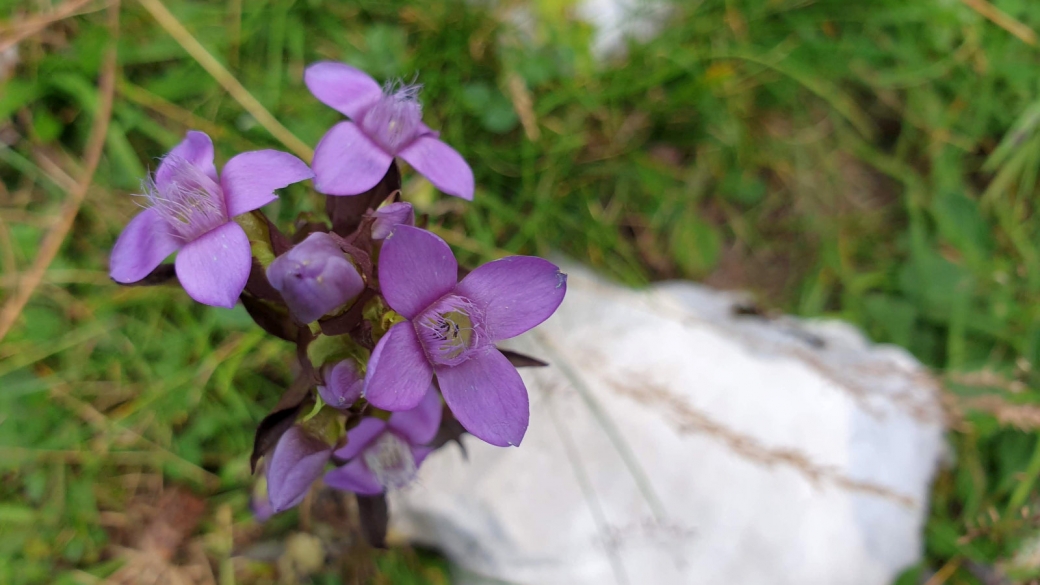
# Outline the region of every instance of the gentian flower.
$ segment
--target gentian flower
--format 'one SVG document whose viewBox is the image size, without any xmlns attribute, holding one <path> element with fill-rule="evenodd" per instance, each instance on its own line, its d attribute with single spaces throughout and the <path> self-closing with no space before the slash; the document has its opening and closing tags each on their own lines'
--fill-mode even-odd
<svg viewBox="0 0 1040 585">
<path fill-rule="evenodd" d="M 302 323 L 310 323 L 357 297 L 366 286 L 354 264 L 349 260 L 332 235 L 322 232 L 316 232 L 271 262 L 266 272 L 269 282 L 282 296 L 294 316 Z"/>
<path fill-rule="evenodd" d="M 419 85 L 388 84 L 382 89 L 374 79 L 358 69 L 337 62 L 318 62 L 306 68 L 304 79 L 312 94 L 318 99 L 352 119 L 333 126 L 316 147 L 313 163 L 316 190 L 329 195 L 356 195 L 367 191 L 379 183 L 388 170 L 395 156 L 399 156 L 443 192 L 469 200 L 474 196 L 474 179 L 472 171 L 461 155 L 438 138 L 439 134 L 422 123 L 422 107 L 418 100 Z"/>
<path fill-rule="evenodd" d="M 346 410 L 361 397 L 365 380 L 359 371 L 357 360 L 349 358 L 323 368 L 324 384 L 317 387 L 318 392 L 324 402 L 336 409 Z"/>
<path fill-rule="evenodd" d="M 378 266 L 379 286 L 388 305 L 407 320 L 393 325 L 373 349 L 366 373 L 365 396 L 374 407 L 393 411 L 410 409 L 418 403 L 435 373 L 445 402 L 465 429 L 482 440 L 497 446 L 519 445 L 528 425 L 529 409 L 527 392 L 518 372 L 493 343 L 522 334 L 548 318 L 562 302 L 566 289 L 566 277 L 555 265 L 539 257 L 517 256 L 503 258 L 478 267 L 457 283 L 457 263 L 448 245 L 436 235 L 414 227 L 398 225 L 382 245 Z"/>
<path fill-rule="evenodd" d="M 402 224 L 406 225 L 413 226 L 415 222 L 414 212 L 411 204 L 406 202 L 395 202 L 379 208 L 373 213 L 374 221 L 372 225 L 372 238 L 375 240 L 381 240 L 386 238 L 396 225 Z"/>
<path fill-rule="evenodd" d="M 118 283 L 132 283 L 144 278 L 172 253 L 180 250 L 175 262 L 176 275 L 187 294 L 200 303 L 228 308 L 233 307 L 246 284 L 252 263 L 249 239 L 233 217 L 259 208 L 276 199 L 274 190 L 312 177 L 313 173 L 303 161 L 287 153 L 271 150 L 242 153 L 229 160 L 219 178 L 215 168 L 213 143 L 204 132 L 190 131 L 186 138 L 166 155 L 152 178 L 144 183 L 146 209 L 133 218 L 116 241 L 110 259 L 110 276 Z"/>
<path fill-rule="evenodd" d="M 267 491 L 273 512 L 278 513 L 289 509 L 299 504 L 305 496 L 310 486 L 322 473 L 333 449 L 324 441 L 308 432 L 299 425 L 293 425 L 281 436 L 266 464 Z"/>
<path fill-rule="evenodd" d="M 410 410 L 393 413 L 387 421 L 369 417 L 364 419 L 355 427 L 347 432 L 347 444 L 333 453 L 336 458 L 349 461 L 346 465 L 328 472 L 323 480 L 329 486 L 363 495 L 372 495 L 403 487 L 413 480 L 421 463 L 433 449 L 426 445 L 435 437 L 441 421 L 442 409 L 438 393 L 427 383 L 427 390 L 416 407 Z"/>
</svg>

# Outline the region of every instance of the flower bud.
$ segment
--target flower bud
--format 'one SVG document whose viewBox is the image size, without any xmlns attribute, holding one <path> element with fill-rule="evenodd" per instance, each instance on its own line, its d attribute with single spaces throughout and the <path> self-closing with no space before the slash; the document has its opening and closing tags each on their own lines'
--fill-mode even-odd
<svg viewBox="0 0 1040 585">
<path fill-rule="evenodd" d="M 298 425 L 294 425 L 283 434 L 273 450 L 267 463 L 267 489 L 271 506 L 276 514 L 300 504 L 312 483 L 321 476 L 332 450 L 330 445 L 306 431 Z"/>
<path fill-rule="evenodd" d="M 325 383 L 317 388 L 322 400 L 334 408 L 342 410 L 348 409 L 351 405 L 361 397 L 364 384 L 364 378 L 360 373 L 356 361 L 352 358 L 348 358 L 324 369 L 324 379 Z"/>
<path fill-rule="evenodd" d="M 316 232 L 273 261 L 266 271 L 267 277 L 273 287 L 280 292 L 294 317 L 302 323 L 310 323 L 353 300 L 361 293 L 365 285 L 356 267 L 346 256 L 332 236 L 326 233 Z"/>
<path fill-rule="evenodd" d="M 372 238 L 375 240 L 381 240 L 386 238 L 395 226 L 402 224 L 413 226 L 415 222 L 413 209 L 411 204 L 406 202 L 396 202 L 384 206 L 376 210 L 373 214 L 375 220 L 372 227 Z"/>
</svg>

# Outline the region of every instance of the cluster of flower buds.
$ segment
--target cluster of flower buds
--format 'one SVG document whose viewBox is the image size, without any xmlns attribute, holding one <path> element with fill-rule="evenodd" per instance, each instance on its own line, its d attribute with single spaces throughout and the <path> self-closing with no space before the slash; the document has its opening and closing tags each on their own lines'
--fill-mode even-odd
<svg viewBox="0 0 1040 585">
<path fill-rule="evenodd" d="M 465 431 L 495 446 L 519 445 L 529 424 L 528 395 L 516 367 L 537 361 L 497 349 L 496 342 L 519 335 L 547 319 L 564 299 L 567 278 L 555 265 L 538 257 L 514 256 L 492 261 L 471 271 L 461 270 L 445 240 L 418 226 L 411 204 L 400 201 L 399 157 L 444 193 L 470 200 L 474 194 L 474 177 L 465 160 L 423 123 L 417 85 L 379 84 L 361 71 L 341 63 L 321 62 L 307 68 L 304 81 L 316 98 L 350 118 L 333 126 L 317 145 L 312 165 L 284 152 L 265 150 L 236 155 L 217 173 L 212 142 L 206 134 L 193 131 L 162 160 L 153 177 L 144 182 L 143 209 L 119 236 L 111 255 L 111 277 L 121 284 L 155 284 L 176 277 L 189 296 L 203 304 L 232 308 L 239 300 L 264 331 L 295 344 L 299 376 L 258 428 L 251 462 L 265 459 L 268 498 L 257 507 L 276 513 L 299 504 L 315 480 L 368 498 L 410 484 L 427 454 Z M 309 179 L 325 199 L 329 224 L 301 217 L 286 235 L 259 210 L 276 199 L 275 190 Z M 178 252 L 173 265 L 162 263 L 174 251 Z"/>
</svg>

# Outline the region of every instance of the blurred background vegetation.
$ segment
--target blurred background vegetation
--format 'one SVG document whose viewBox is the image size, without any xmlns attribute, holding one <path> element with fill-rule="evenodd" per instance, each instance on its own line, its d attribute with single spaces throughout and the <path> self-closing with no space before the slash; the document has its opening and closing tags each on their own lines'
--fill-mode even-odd
<svg viewBox="0 0 1040 585">
<path fill-rule="evenodd" d="M 349 62 L 381 78 L 418 76 L 424 86 L 425 120 L 472 163 L 479 191 L 472 205 L 436 194 L 422 179 L 409 180 L 404 191 L 470 263 L 509 253 L 566 254 L 628 285 L 679 277 L 755 292 L 763 306 L 808 317 L 838 317 L 859 325 L 876 341 L 904 345 L 943 379 L 951 419 L 951 463 L 935 481 L 925 560 L 901 578 L 901 583 L 1005 583 L 1040 578 L 1040 439 L 1040 217 L 1036 214 L 1040 145 L 1040 3 L 1030 0 L 705 0 L 676 2 L 658 37 L 600 62 L 588 50 L 595 29 L 577 19 L 574 1 L 353 0 L 122 0 L 0 0 L 0 302 L 0 554 L 0 583 L 126 582 L 158 570 L 171 582 L 270 583 L 279 566 L 320 583 L 446 583 L 446 565 L 434 555 L 404 548 L 313 563 L 314 539 L 342 538 L 349 552 L 352 511 L 337 501 L 316 500 L 261 527 L 251 520 L 249 456 L 253 429 L 291 379 L 286 345 L 263 335 L 240 308 L 228 312 L 194 304 L 176 287 L 118 288 L 107 277 L 107 253 L 137 206 L 131 197 L 150 168 L 190 128 L 207 131 L 218 146 L 218 164 L 242 150 L 273 147 L 304 154 L 340 116 L 313 99 L 301 82 L 304 65 L 323 58 Z M 268 210 L 285 225 L 300 211 L 320 211 L 322 199 L 296 185 Z M 250 560 L 229 557 L 232 550 L 250 550 Z M 117 60 L 105 55 L 117 35 Z"/>
</svg>

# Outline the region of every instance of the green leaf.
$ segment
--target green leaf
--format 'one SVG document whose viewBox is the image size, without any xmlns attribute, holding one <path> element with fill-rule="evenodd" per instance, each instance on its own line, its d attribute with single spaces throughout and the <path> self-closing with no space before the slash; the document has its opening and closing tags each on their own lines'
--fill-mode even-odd
<svg viewBox="0 0 1040 585">
<path fill-rule="evenodd" d="M 714 226 L 705 222 L 695 215 L 688 213 L 684 219 L 680 221 L 672 228 L 670 236 L 670 249 L 676 263 L 685 274 L 696 277 L 706 275 L 716 266 L 719 260 L 722 246 L 722 239 L 718 229 Z"/>
</svg>

